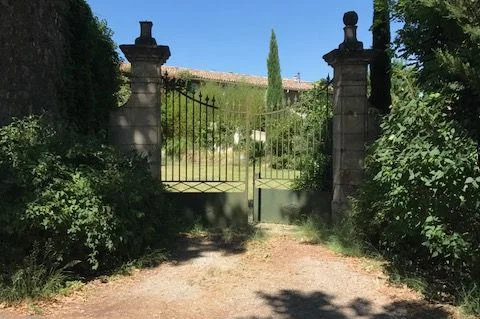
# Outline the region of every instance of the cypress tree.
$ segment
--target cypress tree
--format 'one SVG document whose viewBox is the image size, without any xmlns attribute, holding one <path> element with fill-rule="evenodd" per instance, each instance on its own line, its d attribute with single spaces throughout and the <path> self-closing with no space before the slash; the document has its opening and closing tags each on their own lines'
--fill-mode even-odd
<svg viewBox="0 0 480 319">
<path fill-rule="evenodd" d="M 390 17 L 389 0 L 374 0 L 374 13 L 372 30 L 373 36 L 373 49 L 377 50 L 378 53 L 371 65 L 370 70 L 371 92 L 370 99 L 370 103 L 383 114 L 388 114 L 391 103 L 391 62 L 389 53 L 391 37 L 390 30 Z"/>
<path fill-rule="evenodd" d="M 273 29 L 272 29 L 270 41 L 269 53 L 267 61 L 268 77 L 268 83 L 266 103 L 267 105 L 267 109 L 272 110 L 276 108 L 283 100 L 283 93 L 281 73 L 278 52 L 278 47 L 275 33 Z"/>
</svg>

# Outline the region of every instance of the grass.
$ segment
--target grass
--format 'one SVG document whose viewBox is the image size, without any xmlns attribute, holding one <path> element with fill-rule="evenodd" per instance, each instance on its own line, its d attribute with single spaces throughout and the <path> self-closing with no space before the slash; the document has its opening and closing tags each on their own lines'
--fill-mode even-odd
<svg viewBox="0 0 480 319">
<path fill-rule="evenodd" d="M 427 281 L 423 278 L 414 274 L 409 274 L 401 273 L 396 269 L 390 267 L 386 267 L 390 282 L 395 285 L 400 286 L 404 285 L 413 290 L 425 296 L 428 289 L 428 285 Z"/>
<path fill-rule="evenodd" d="M 65 283 L 71 278 L 71 274 L 67 269 L 75 265 L 77 262 L 72 262 L 62 267 L 55 260 L 55 255 L 47 244 L 41 257 L 39 246 L 35 244 L 32 253 L 25 258 L 23 264 L 16 270 L 6 277 L 0 285 L 0 301 L 10 305 L 17 303 L 23 300 L 27 300 L 48 299 L 60 291 L 65 287 Z"/>
<path fill-rule="evenodd" d="M 75 262 L 70 263 L 65 266 L 61 267 L 55 262 L 51 262 L 52 258 L 47 251 L 44 258 L 39 258 L 40 253 L 37 246 L 28 257 L 26 257 L 23 264 L 14 272 L 0 283 L 0 303 L 7 305 L 14 305 L 24 301 L 28 301 L 47 300 L 57 295 L 61 295 L 66 296 L 82 288 L 86 282 L 79 280 L 72 280 L 74 278 L 68 269 L 74 266 Z M 163 249 L 157 249 L 148 252 L 136 259 L 125 263 L 121 266 L 117 268 L 108 275 L 104 275 L 89 279 L 98 279 L 102 282 L 107 282 L 116 277 L 121 276 L 131 275 L 134 269 L 155 267 L 168 259 L 168 253 Z M 28 306 L 36 304 L 29 303 Z"/>
<path fill-rule="evenodd" d="M 352 225 L 351 225 L 349 221 L 345 221 L 334 226 L 329 226 L 329 224 L 316 217 L 308 217 L 298 223 L 298 233 L 302 240 L 312 244 L 323 244 L 331 250 L 344 255 L 360 257 L 366 255 L 362 244 L 357 237 Z"/>
<path fill-rule="evenodd" d="M 469 315 L 480 316 L 480 285 L 474 284 L 469 288 L 463 287 L 459 292 L 459 301 L 460 299 L 459 305 L 460 309 L 464 314 Z"/>
</svg>

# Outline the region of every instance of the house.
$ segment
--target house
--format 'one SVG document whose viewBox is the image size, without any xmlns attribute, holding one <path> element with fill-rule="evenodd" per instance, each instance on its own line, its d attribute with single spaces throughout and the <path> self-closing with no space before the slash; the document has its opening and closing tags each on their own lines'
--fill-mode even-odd
<svg viewBox="0 0 480 319">
<path fill-rule="evenodd" d="M 180 77 L 183 75 L 188 74 L 193 80 L 204 81 L 208 81 L 225 84 L 246 83 L 255 86 L 268 88 L 268 78 L 266 77 L 242 74 L 230 72 L 224 72 L 194 69 L 164 65 L 161 70 L 168 73 L 172 77 Z M 295 79 L 282 79 L 282 85 L 288 99 L 296 97 L 302 92 L 313 88 L 313 84 L 310 82 L 302 81 Z"/>
<path fill-rule="evenodd" d="M 180 67 L 166 65 L 162 65 L 162 71 L 163 73 L 167 72 L 170 77 L 177 78 L 183 77 L 187 74 L 194 81 L 202 82 L 203 81 L 209 81 L 224 84 L 246 83 L 254 86 L 267 88 L 268 84 L 268 77 L 249 75 L 230 72 L 225 72 L 202 70 Z M 296 79 L 283 79 L 282 84 L 284 90 L 287 98 L 293 99 L 298 96 L 301 92 L 306 91 L 314 87 L 312 82 L 302 81 L 298 78 Z M 122 70 L 129 70 L 129 64 L 122 64 Z"/>
</svg>

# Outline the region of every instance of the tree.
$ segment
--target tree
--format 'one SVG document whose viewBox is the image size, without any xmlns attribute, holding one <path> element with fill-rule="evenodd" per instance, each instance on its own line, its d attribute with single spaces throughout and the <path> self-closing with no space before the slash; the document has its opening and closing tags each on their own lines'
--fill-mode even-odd
<svg viewBox="0 0 480 319">
<path fill-rule="evenodd" d="M 396 0 L 394 7 L 395 16 L 399 21 L 405 23 L 399 31 L 396 41 L 398 51 L 401 57 L 408 60 L 418 67 L 420 72 L 419 82 L 424 90 L 440 91 L 453 96 L 450 107 L 452 117 L 459 121 L 477 140 L 478 163 L 480 167 L 480 85 L 480 48 L 478 44 L 480 40 L 480 0 Z"/>
<path fill-rule="evenodd" d="M 272 29 L 270 41 L 269 55 L 267 61 L 268 77 L 267 100 L 266 98 L 267 109 L 272 110 L 283 101 L 283 92 L 280 65 L 278 54 L 278 47 L 274 30 Z"/>
<path fill-rule="evenodd" d="M 389 0 L 374 0 L 374 12 L 372 29 L 373 37 L 373 49 L 378 51 L 377 55 L 371 65 L 370 70 L 371 90 L 370 101 L 373 107 L 377 108 L 382 114 L 387 114 L 392 101 L 391 100 L 391 73 L 390 48 L 390 42 L 391 38 L 390 33 L 390 11 Z"/>
<path fill-rule="evenodd" d="M 94 16 L 90 7 L 85 0 L 66 0 L 67 8 L 64 14 L 67 22 L 64 31 L 66 42 L 66 60 L 62 84 L 61 104 L 64 105 L 63 116 L 67 122 L 81 133 L 88 134 L 92 133 L 104 137 L 108 121 L 109 111 L 118 106 L 118 93 L 120 86 L 120 60 L 116 49 L 116 45 L 112 39 L 113 32 L 109 29 L 105 21 L 100 20 Z"/>
</svg>

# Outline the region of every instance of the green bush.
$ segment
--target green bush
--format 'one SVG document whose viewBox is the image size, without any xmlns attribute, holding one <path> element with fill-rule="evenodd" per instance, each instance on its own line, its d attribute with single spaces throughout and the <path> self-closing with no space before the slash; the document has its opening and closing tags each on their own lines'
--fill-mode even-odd
<svg viewBox="0 0 480 319">
<path fill-rule="evenodd" d="M 410 95 L 411 99 L 399 99 L 382 125 L 383 134 L 374 144 L 370 150 L 365 162 L 366 170 L 366 179 L 354 202 L 354 218 L 365 239 L 391 259 L 394 265 L 410 273 L 414 273 L 431 279 L 453 291 L 457 283 L 480 279 L 480 188 L 480 171 L 476 164 L 476 147 L 474 141 L 454 122 L 446 115 L 449 97 L 438 94 L 421 94 L 417 91 L 417 95 Z"/>
<path fill-rule="evenodd" d="M 125 260 L 129 260 L 158 245 L 172 233 L 173 218 L 164 197 L 164 189 L 160 183 L 151 178 L 146 160 L 135 153 L 125 155 L 114 148 L 103 144 L 91 136 L 83 136 L 65 128 L 55 128 L 40 117 L 27 117 L 0 129 L 0 224 L 0 265 L 7 267 L 0 270 L 3 276 L 16 265 L 21 264 L 24 257 L 31 253 L 34 241 L 42 245 L 50 243 L 58 260 L 65 264 L 78 260 L 77 269 L 85 273 L 91 273 L 107 271 Z"/>
</svg>

